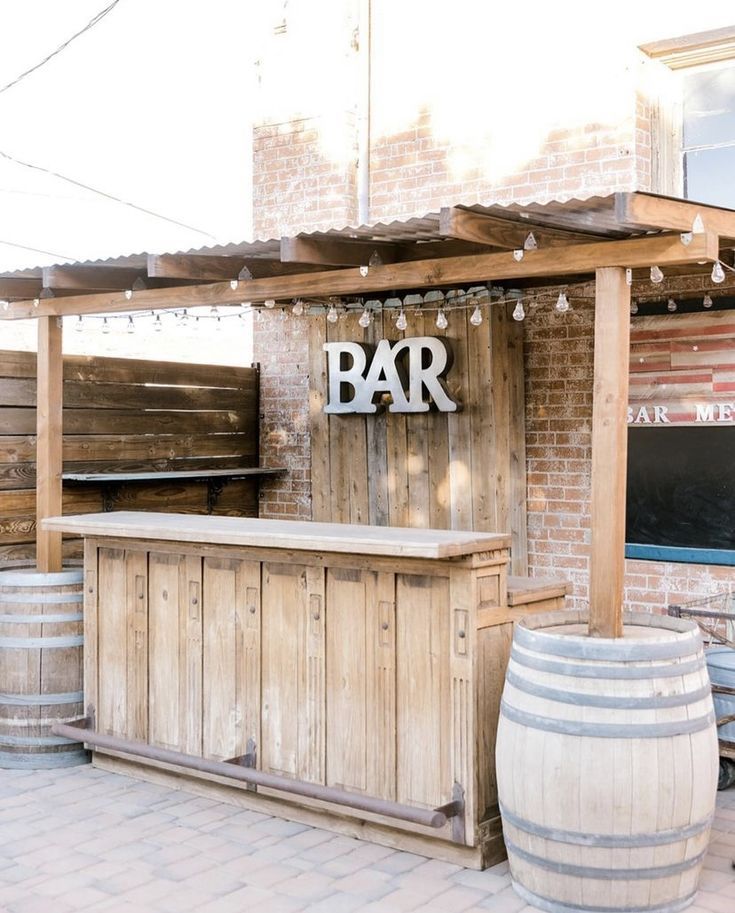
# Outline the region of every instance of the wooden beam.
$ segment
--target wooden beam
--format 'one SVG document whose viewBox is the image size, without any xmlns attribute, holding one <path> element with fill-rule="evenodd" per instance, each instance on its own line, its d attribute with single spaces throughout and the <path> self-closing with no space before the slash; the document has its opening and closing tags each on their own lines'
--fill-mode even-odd
<svg viewBox="0 0 735 913">
<path fill-rule="evenodd" d="M 246 257 L 193 255 L 165 254 L 167 255 L 148 255 L 147 262 L 147 273 L 149 277 L 191 279 L 217 281 L 231 280 L 236 279 L 246 262 Z"/>
<path fill-rule="evenodd" d="M 630 345 L 630 288 L 627 284 L 624 270 L 620 268 L 603 268 L 596 271 L 593 416 L 592 441 L 590 600 L 589 635 L 601 637 L 621 637 L 622 633 L 627 461 L 627 418 Z"/>
<path fill-rule="evenodd" d="M 37 297 L 40 293 L 42 286 L 40 279 L 22 278 L 0 278 L 0 300 L 5 300 L 13 298 L 25 299 Z"/>
<path fill-rule="evenodd" d="M 37 407 L 36 411 L 37 439 L 36 523 L 37 565 L 40 572 L 49 573 L 60 571 L 62 566 L 62 538 L 60 533 L 42 530 L 42 519 L 62 514 L 62 445 L 63 371 L 61 322 L 55 317 L 47 316 L 39 319 L 38 326 L 37 383 Z"/>
<path fill-rule="evenodd" d="M 130 289 L 136 280 L 144 276 L 145 271 L 125 268 L 94 266 L 68 265 L 62 265 L 42 268 L 42 287 L 56 290 L 86 290 L 97 291 Z"/>
<path fill-rule="evenodd" d="M 641 267 L 656 264 L 660 266 L 717 259 L 719 250 L 718 235 L 707 233 L 695 237 L 685 246 L 678 235 L 649 237 L 620 241 L 609 241 L 530 251 L 518 262 L 511 252 L 493 253 L 391 264 L 371 268 L 367 276 L 362 276 L 359 269 L 346 269 L 241 281 L 236 289 L 232 289 L 229 282 L 177 288 L 139 290 L 129 301 L 123 294 L 112 293 L 42 300 L 35 309 L 32 302 L 12 302 L 6 310 L 0 309 L 0 319 L 17 319 L 47 315 L 99 314 L 157 309 L 235 304 L 244 300 L 261 301 L 270 298 L 286 301 L 294 297 L 361 296 L 394 290 L 451 286 L 457 283 L 501 281 L 522 278 L 593 274 L 598 267 Z"/>
<path fill-rule="evenodd" d="M 445 207 L 440 210 L 440 233 L 446 237 L 484 244 L 511 250 L 523 248 L 527 237 L 532 232 L 537 243 L 541 247 L 568 245 L 573 241 L 589 242 L 598 239 L 603 235 L 592 233 L 586 233 L 564 229 L 549 228 L 532 222 L 515 223 L 505 219 L 456 207 Z"/>
<path fill-rule="evenodd" d="M 362 266 L 367 265 L 373 253 L 377 252 L 383 263 L 393 263 L 400 259 L 398 246 L 390 243 L 358 240 L 348 240 L 340 238 L 317 238 L 298 236 L 280 238 L 280 260 L 285 263 L 307 263 L 334 266 Z"/>
<path fill-rule="evenodd" d="M 616 218 L 624 228 L 632 230 L 666 230 L 682 232 L 690 232 L 694 221 L 697 215 L 701 216 L 705 231 L 719 235 L 722 239 L 735 240 L 735 213 L 712 206 L 641 193 L 617 193 L 615 199 Z"/>
</svg>

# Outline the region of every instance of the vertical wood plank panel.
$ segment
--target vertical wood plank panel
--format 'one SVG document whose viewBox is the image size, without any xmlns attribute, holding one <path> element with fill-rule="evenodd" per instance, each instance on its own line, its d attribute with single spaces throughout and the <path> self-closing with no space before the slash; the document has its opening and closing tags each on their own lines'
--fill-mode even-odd
<svg viewBox="0 0 735 913">
<path fill-rule="evenodd" d="M 389 508 L 389 525 L 401 527 L 409 526 L 410 511 L 409 504 L 408 455 L 407 418 L 405 414 L 391 413 L 386 410 L 386 425 L 387 449 L 389 465 L 388 478 Z M 394 341 L 404 338 L 404 333 L 396 329 L 392 313 L 382 313 L 382 338 Z"/>
<path fill-rule="evenodd" d="M 494 475 L 493 488 L 495 496 L 495 522 L 499 531 L 509 531 L 511 522 L 509 489 L 510 475 L 510 426 L 514 418 L 511 414 L 510 397 L 510 373 L 508 339 L 508 317 L 507 310 L 500 306 L 495 306 L 490 309 L 490 317 L 492 322 L 491 335 L 491 355 L 492 399 L 495 418 L 493 438 L 493 455 Z"/>
<path fill-rule="evenodd" d="M 389 469 L 387 431 L 387 415 L 385 410 L 381 410 L 373 416 L 366 418 L 367 471 L 368 477 L 368 509 L 369 523 L 373 525 L 388 525 L 390 517 L 389 498 Z M 383 329 L 383 315 L 379 312 L 374 315 L 374 319 L 365 333 L 365 341 L 374 346 L 382 337 Z"/>
<path fill-rule="evenodd" d="M 450 629 L 450 640 L 448 644 L 451 695 L 450 726 L 452 752 L 451 757 L 451 782 L 460 784 L 465 794 L 465 839 L 470 844 L 474 841 L 473 826 L 477 819 L 475 774 L 477 766 L 475 761 L 476 753 L 475 704 L 473 659 L 476 650 L 477 626 L 476 621 L 477 586 L 471 570 L 458 568 L 450 571 L 449 585 Z"/>
<path fill-rule="evenodd" d="M 127 736 L 127 615 L 134 608 L 128 605 L 127 579 L 124 549 L 99 548 L 98 557 L 98 621 L 99 639 L 98 726 L 100 731 L 112 735 Z"/>
<path fill-rule="evenodd" d="M 451 745 L 446 735 L 450 730 L 449 637 L 449 583 L 447 578 L 399 574 L 396 578 L 396 650 L 401 659 L 397 669 L 396 687 L 397 769 L 397 801 L 433 807 L 449 800 L 451 796 Z M 425 620 L 421 626 L 416 626 L 416 619 L 420 614 Z"/>
<path fill-rule="evenodd" d="M 449 387 L 463 406 L 460 411 L 448 414 L 450 498 L 450 521 L 452 530 L 468 530 L 472 528 L 473 512 L 471 433 L 471 409 L 469 401 L 469 377 L 467 332 L 468 328 L 468 319 L 465 311 L 459 310 L 450 314 L 447 335 L 454 350 L 454 366 L 450 375 L 452 379 Z"/>
<path fill-rule="evenodd" d="M 327 401 L 327 379 L 325 354 L 322 348 L 326 335 L 326 321 L 323 315 L 308 317 L 309 343 L 309 406 L 311 441 L 311 489 L 312 519 L 318 521 L 327 521 L 331 519 L 331 477 L 329 457 L 330 451 L 329 416 L 322 411 Z"/>
<path fill-rule="evenodd" d="M 620 268 L 597 269 L 596 277 L 593 418 L 592 442 L 590 598 L 590 635 L 615 638 L 622 635 L 622 615 L 625 533 L 627 450 L 628 371 L 630 336 L 630 289 L 625 280 L 625 271 Z"/>
<path fill-rule="evenodd" d="M 48 517 L 62 515 L 62 441 L 63 423 L 62 419 L 63 399 L 62 321 L 55 317 L 40 317 L 38 321 L 37 390 L 36 426 L 37 435 L 36 452 L 37 469 L 36 474 L 36 532 L 37 564 L 40 571 L 45 573 L 61 571 L 62 565 L 62 533 L 43 531 L 41 521 Z"/>
<path fill-rule="evenodd" d="M 297 716 L 298 724 L 297 753 L 297 777 L 324 784 L 326 767 L 325 684 L 326 669 L 325 656 L 326 648 L 325 629 L 326 625 L 325 572 L 321 567 L 306 567 L 304 572 L 305 594 L 299 620 L 300 636 Z"/>
<path fill-rule="evenodd" d="M 179 591 L 181 555 L 151 552 L 149 558 L 149 645 L 150 667 L 149 698 L 149 738 L 151 743 L 175 750 L 183 750 L 180 722 L 182 717 L 180 669 L 180 603 L 184 594 Z"/>
<path fill-rule="evenodd" d="M 406 419 L 407 448 L 408 500 L 408 526 L 418 528 L 428 528 L 430 524 L 430 505 L 431 501 L 429 471 L 429 444 L 428 433 L 429 423 L 438 416 L 427 413 L 416 413 Z M 406 335 L 426 335 L 426 323 L 430 318 L 409 314 L 410 328 Z"/>
<path fill-rule="evenodd" d="M 127 603 L 127 738 L 146 740 L 148 736 L 148 584 L 147 553 L 138 551 L 126 551 Z"/>
<path fill-rule="evenodd" d="M 496 486 L 497 468 L 496 462 L 497 454 L 494 444 L 497 423 L 504 420 L 502 416 L 497 416 L 493 396 L 492 356 L 493 312 L 498 305 L 487 310 L 483 322 L 477 327 L 467 324 L 468 387 L 466 408 L 469 412 L 471 437 L 472 493 L 472 529 L 480 531 L 498 531 Z"/>
<path fill-rule="evenodd" d="M 182 556 L 179 569 L 178 593 L 179 635 L 179 738 L 182 752 L 202 756 L 203 666 L 202 619 L 202 559 L 196 555 Z"/>
<path fill-rule="evenodd" d="M 84 623 L 84 645 L 83 654 L 84 671 L 83 676 L 86 714 L 98 717 L 99 659 L 98 598 L 98 547 L 94 540 L 87 538 L 84 542 L 84 597 L 83 601 Z"/>
<path fill-rule="evenodd" d="M 511 557 L 513 574 L 523 576 L 528 575 L 527 507 L 525 412 L 524 339 L 524 322 L 512 320 L 509 305 L 504 305 L 508 332 L 509 374 L 510 389 L 509 412 L 510 446 L 509 451 L 510 467 L 510 522 L 509 527 L 512 539 Z"/>
</svg>

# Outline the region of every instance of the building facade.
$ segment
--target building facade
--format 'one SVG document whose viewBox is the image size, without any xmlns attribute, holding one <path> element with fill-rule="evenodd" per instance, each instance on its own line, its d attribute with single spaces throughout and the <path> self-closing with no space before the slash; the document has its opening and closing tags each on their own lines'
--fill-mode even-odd
<svg viewBox="0 0 735 913">
<path fill-rule="evenodd" d="M 259 239 L 406 218 L 454 205 L 540 202 L 638 190 L 681 196 L 735 208 L 735 185 L 727 182 L 728 167 L 735 162 L 735 30 L 727 27 L 727 7 L 715 2 L 704 13 L 674 4 L 653 3 L 601 28 L 594 6 L 570 3 L 503 15 L 486 5 L 461 0 L 442 12 L 432 3 L 352 0 L 318 5 L 305 2 L 279 5 L 258 72 L 261 114 L 253 136 L 254 232 Z M 566 314 L 538 307 L 524 319 L 528 564 L 531 576 L 563 575 L 572 581 L 578 606 L 587 599 L 592 396 L 593 305 L 582 296 Z M 266 314 L 254 327 L 254 357 L 261 365 L 262 460 L 289 468 L 286 478 L 263 487 L 261 517 L 312 518 L 308 339 L 299 323 Z M 628 559 L 625 596 L 629 607 L 653 608 L 730 587 L 735 575 L 730 564 L 688 561 Z M 666 278 L 661 295 L 704 296 L 707 284 Z M 564 10 L 576 24 L 574 31 L 559 24 Z M 734 286 L 729 274 L 717 293 Z"/>
</svg>

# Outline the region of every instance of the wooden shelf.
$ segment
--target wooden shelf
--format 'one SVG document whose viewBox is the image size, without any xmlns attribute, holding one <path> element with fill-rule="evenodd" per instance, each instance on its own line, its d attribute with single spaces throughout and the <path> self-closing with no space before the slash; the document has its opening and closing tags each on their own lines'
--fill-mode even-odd
<svg viewBox="0 0 735 913">
<path fill-rule="evenodd" d="M 69 473 L 62 473 L 62 480 L 71 482 L 110 483 L 145 481 L 161 481 L 179 479 L 184 479 L 192 481 L 213 479 L 217 478 L 238 479 L 254 476 L 274 475 L 286 472 L 285 468 L 246 467 L 248 468 L 229 468 L 190 470 L 173 470 L 129 472 Z"/>
</svg>

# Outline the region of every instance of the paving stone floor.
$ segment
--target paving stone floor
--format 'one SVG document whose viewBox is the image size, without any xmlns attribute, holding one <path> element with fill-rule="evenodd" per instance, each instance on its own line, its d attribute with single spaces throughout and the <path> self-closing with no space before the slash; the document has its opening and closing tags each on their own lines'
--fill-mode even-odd
<svg viewBox="0 0 735 913">
<path fill-rule="evenodd" d="M 319 913 L 535 913 L 513 892 L 505 863 L 480 873 L 226 805 L 201 797 L 84 766 L 56 771 L 0 771 L 0 913 L 70 913 L 74 911 L 117 913 L 290 913 L 296 911 Z M 718 816 L 700 892 L 690 913 L 735 913 L 735 788 L 718 796 Z"/>
</svg>

